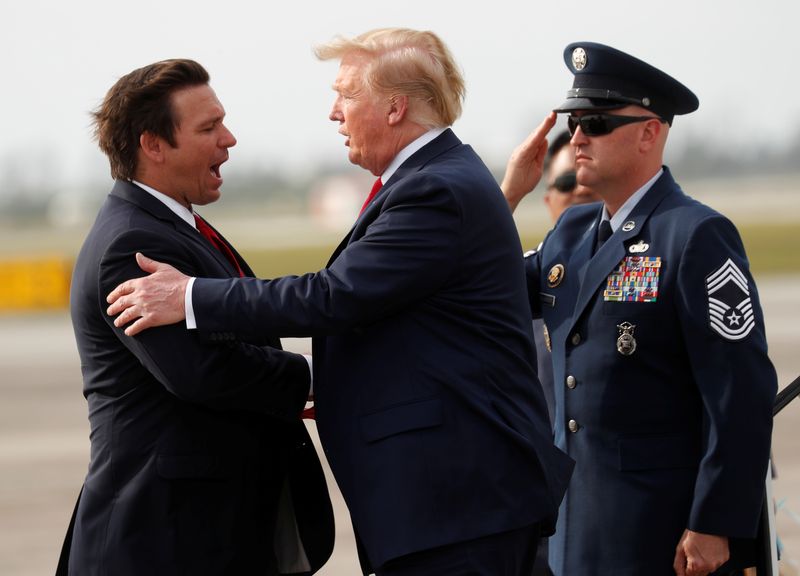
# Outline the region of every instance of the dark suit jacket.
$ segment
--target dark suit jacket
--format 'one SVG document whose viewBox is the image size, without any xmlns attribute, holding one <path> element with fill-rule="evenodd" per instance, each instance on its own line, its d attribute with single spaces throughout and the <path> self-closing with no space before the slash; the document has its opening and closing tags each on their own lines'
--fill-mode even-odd
<svg viewBox="0 0 800 576">
<path fill-rule="evenodd" d="M 555 430 L 557 444 L 575 459 L 576 465 L 550 547 L 550 561 L 556 575 L 583 574 L 617 576 L 670 575 L 676 547 L 684 529 L 745 539 L 755 536 L 766 476 L 772 424 L 772 406 L 777 386 L 776 375 L 769 358 L 758 295 L 738 232 L 728 219 L 685 195 L 666 169 L 624 222 L 592 259 L 592 250 L 602 207 L 600 203 L 567 209 L 538 252 L 526 258 L 531 304 L 548 326 L 553 352 L 556 409 Z M 637 346 L 628 356 L 617 350 L 625 321 Z M 549 272 L 559 263 L 565 269 L 559 280 Z M 723 327 L 713 319 L 727 305 Z"/>
<path fill-rule="evenodd" d="M 551 526 L 573 464 L 553 446 L 544 399 L 535 372 L 536 361 L 519 239 L 509 209 L 493 177 L 476 154 L 448 130 L 409 158 L 383 187 L 333 255 L 327 268 L 317 273 L 272 280 L 196 280 L 193 291 L 195 314 L 199 330 L 315 336 L 313 344 L 317 419 L 323 447 L 348 506 L 361 545 L 364 570 L 405 554 L 538 523 Z"/>
<path fill-rule="evenodd" d="M 274 548 L 281 557 L 281 573 L 312 573 L 329 558 L 333 541 L 332 511 L 319 460 L 299 415 L 307 397 L 310 377 L 304 357 L 281 350 L 277 338 L 250 339 L 249 343 L 189 331 L 178 325 L 151 330 L 132 338 L 125 336 L 106 313 L 106 296 L 120 281 L 143 274 L 134 263 L 136 250 L 195 274 L 221 278 L 237 274 L 225 257 L 192 228 L 151 195 L 131 183 L 117 182 L 101 209 L 76 262 L 71 291 L 71 313 L 80 356 L 91 429 L 91 461 L 76 513 L 69 563 L 70 573 L 83 575 L 270 574 Z M 298 534 L 306 551 L 292 550 L 283 539 L 287 531 L 293 542 Z M 238 255 L 242 268 L 252 273 Z"/>
</svg>

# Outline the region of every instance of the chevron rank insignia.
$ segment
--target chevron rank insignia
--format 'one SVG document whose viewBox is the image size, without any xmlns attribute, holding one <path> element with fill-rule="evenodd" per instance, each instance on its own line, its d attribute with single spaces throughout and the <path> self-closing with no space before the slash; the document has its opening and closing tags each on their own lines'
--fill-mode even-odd
<svg viewBox="0 0 800 576">
<path fill-rule="evenodd" d="M 709 308 L 710 327 L 724 338 L 734 341 L 742 340 L 748 335 L 755 325 L 755 320 L 750 297 L 747 277 L 742 272 L 731 260 L 727 259 L 723 265 L 706 279 Z"/>
</svg>

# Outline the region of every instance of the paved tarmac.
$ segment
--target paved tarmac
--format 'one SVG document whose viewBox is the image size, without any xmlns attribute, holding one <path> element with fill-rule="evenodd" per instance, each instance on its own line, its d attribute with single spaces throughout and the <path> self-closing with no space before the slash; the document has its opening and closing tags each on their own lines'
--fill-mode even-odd
<svg viewBox="0 0 800 576">
<path fill-rule="evenodd" d="M 82 396 L 80 371 L 69 319 L 65 313 L 0 316 L 0 576 L 38 576 L 53 573 L 65 529 L 86 470 L 89 444 L 85 402 Z M 785 546 L 785 562 L 800 560 L 800 434 L 800 403 L 798 399 L 776 419 L 773 448 L 779 476 L 774 484 L 775 497 L 780 506 L 777 517 L 779 534 Z M 778 370 L 782 388 L 800 373 L 800 276 L 757 278 L 765 312 L 771 356 Z M 351 576 L 359 574 L 350 521 L 334 481 L 328 476 L 337 519 L 337 542 L 333 557 L 320 573 L 324 576 Z M 298 351 L 308 351 L 308 340 L 284 340 L 285 347 Z M 319 448 L 312 422 L 310 428 Z"/>
</svg>

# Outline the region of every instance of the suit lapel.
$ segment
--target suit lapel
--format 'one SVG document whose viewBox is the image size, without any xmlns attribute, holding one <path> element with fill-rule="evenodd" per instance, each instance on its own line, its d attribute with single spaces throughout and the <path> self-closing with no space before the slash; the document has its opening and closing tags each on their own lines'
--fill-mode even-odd
<svg viewBox="0 0 800 576">
<path fill-rule="evenodd" d="M 214 226 L 204 219 L 207 225 L 216 233 L 219 238 L 230 250 L 239 265 L 246 276 L 254 277 L 254 273 L 235 248 Z M 218 262 L 224 263 L 227 269 L 231 272 L 233 277 L 239 277 L 238 270 L 234 269 L 233 265 L 224 254 L 204 238 L 201 239 L 203 246 L 209 249 Z M 196 236 L 202 236 L 200 233 Z"/>
<path fill-rule="evenodd" d="M 434 158 L 451 149 L 462 144 L 450 128 L 417 151 L 404 162 L 400 166 L 378 192 L 372 202 L 356 220 L 353 226 L 334 251 L 326 266 L 330 266 L 350 242 L 361 237 L 368 226 L 379 214 L 389 190 L 398 182 L 408 175 L 418 171 Z"/>
<path fill-rule="evenodd" d="M 199 250 L 213 259 L 225 269 L 229 271 L 233 277 L 238 277 L 238 273 L 234 270 L 232 265 L 224 255 L 207 241 L 200 233 L 171 210 L 162 202 L 149 193 L 132 183 L 124 181 L 117 180 L 110 194 L 135 205 L 155 218 L 171 225 L 176 232 L 188 240 Z M 220 234 L 220 236 L 231 248 L 246 274 L 252 275 L 252 271 L 246 264 L 236 250 Z"/>
<path fill-rule="evenodd" d="M 591 233 L 584 240 L 576 253 L 576 264 L 581 272 L 581 283 L 572 318 L 570 332 L 586 309 L 594 299 L 598 290 L 606 282 L 608 277 L 627 254 L 627 247 L 635 241 L 645 228 L 647 220 L 666 195 L 675 188 L 675 184 L 668 170 L 664 167 L 664 173 L 638 203 L 622 225 L 605 243 L 592 258 L 591 252 L 600 216 L 595 221 L 591 228 Z"/>
</svg>

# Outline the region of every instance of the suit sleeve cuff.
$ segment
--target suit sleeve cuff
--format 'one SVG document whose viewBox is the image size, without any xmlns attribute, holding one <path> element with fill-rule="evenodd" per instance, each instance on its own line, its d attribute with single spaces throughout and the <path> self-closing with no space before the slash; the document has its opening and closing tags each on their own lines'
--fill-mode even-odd
<svg viewBox="0 0 800 576">
<path fill-rule="evenodd" d="M 186 328 L 190 330 L 196 329 L 197 327 L 193 309 L 192 296 L 192 290 L 195 279 L 195 277 L 191 277 L 186 285 L 184 305 L 185 309 Z"/>
</svg>

